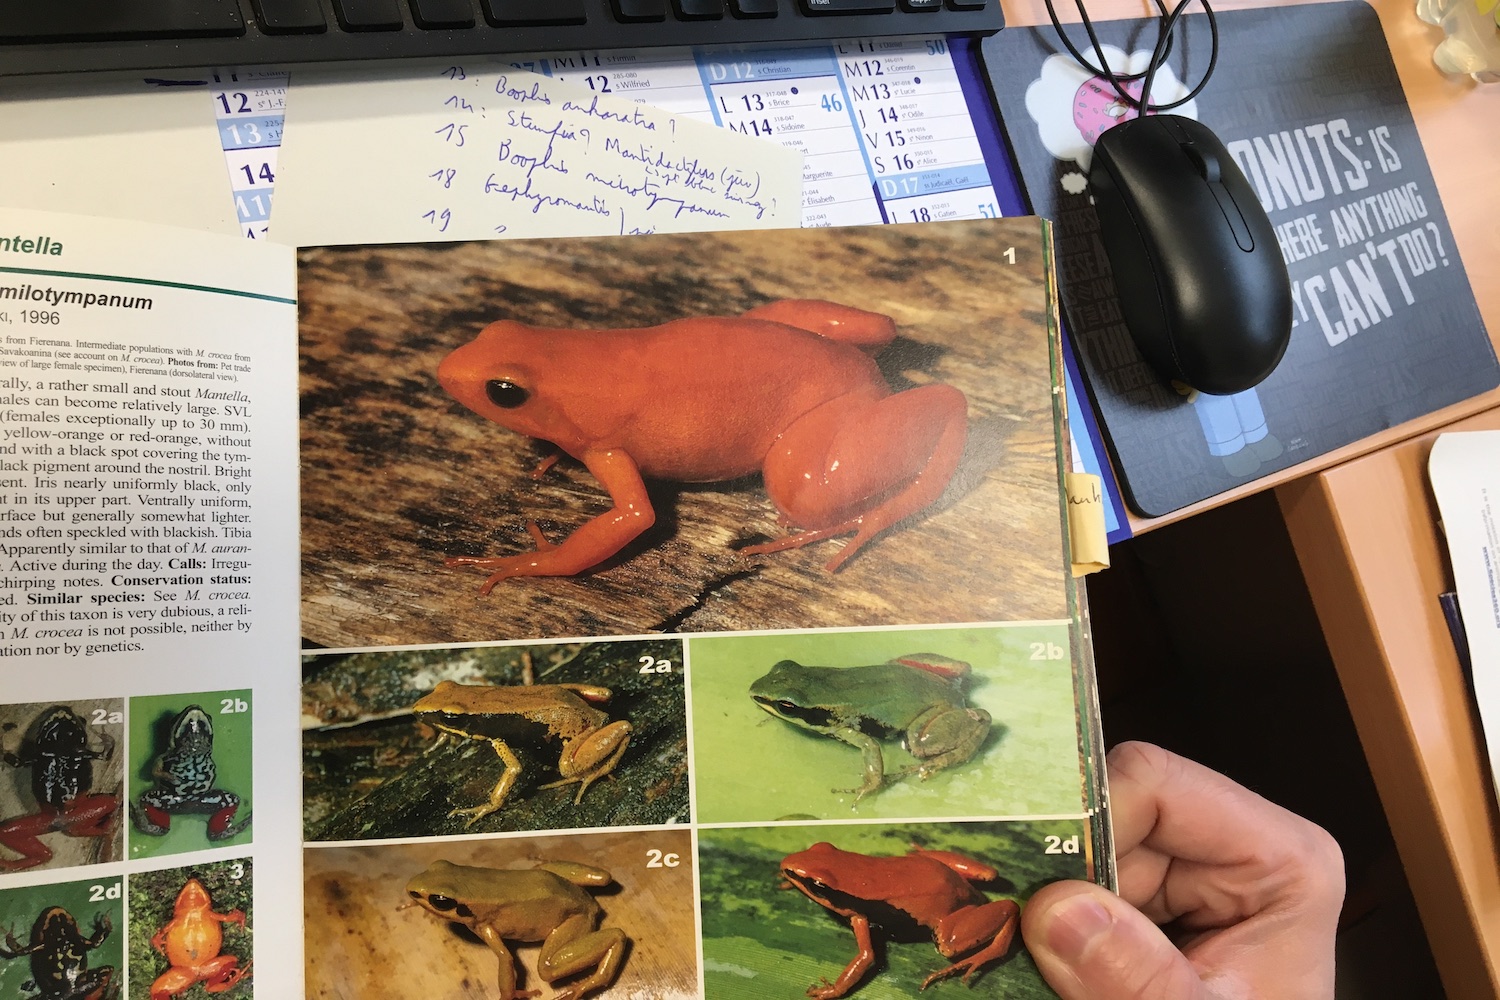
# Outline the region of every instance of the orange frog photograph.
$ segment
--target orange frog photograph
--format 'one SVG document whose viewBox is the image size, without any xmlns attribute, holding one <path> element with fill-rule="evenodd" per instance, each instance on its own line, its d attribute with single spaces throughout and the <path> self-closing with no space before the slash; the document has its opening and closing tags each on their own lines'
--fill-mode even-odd
<svg viewBox="0 0 1500 1000">
<path fill-rule="evenodd" d="M 1048 235 L 1036 220 L 984 220 L 913 226 L 311 249 L 299 252 L 303 633 L 308 648 L 673 632 L 1052 619 L 1066 617 L 1054 365 Z"/>
</svg>

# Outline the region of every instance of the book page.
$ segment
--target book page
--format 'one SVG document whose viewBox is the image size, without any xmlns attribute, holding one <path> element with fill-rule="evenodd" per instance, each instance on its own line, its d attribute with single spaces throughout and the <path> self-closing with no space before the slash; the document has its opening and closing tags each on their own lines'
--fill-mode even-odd
<svg viewBox="0 0 1500 1000">
<path fill-rule="evenodd" d="M 0 961 L 0 995 L 21 995 L 22 983 L 52 976 L 89 988 L 75 996 L 114 996 L 129 972 L 130 996 L 145 997 L 154 982 L 179 983 L 185 974 L 150 943 L 160 933 L 170 955 L 183 938 L 186 916 L 225 921 L 216 964 L 198 980 L 227 986 L 247 976 L 256 951 L 281 958 L 256 964 L 254 976 L 266 996 L 299 995 L 301 935 L 291 888 L 298 873 L 296 776 L 295 601 L 295 294 L 290 251 L 239 239 L 130 223 L 0 209 L 0 643 L 5 695 L 0 710 L 0 901 L 8 932 L 28 944 L 27 956 Z"/>
<path fill-rule="evenodd" d="M 924 985 L 964 976 L 977 997 L 1050 996 L 1018 940 L 1019 911 L 1039 885 L 1062 877 L 1108 880 L 1087 720 L 1094 719 L 1070 565 L 1061 485 L 1063 426 L 1045 224 L 1027 218 L 916 226 L 305 249 L 299 252 L 302 445 L 303 828 L 308 996 L 402 997 L 519 990 L 621 997 L 797 998 L 825 980 L 854 997 L 915 996 Z M 867 919 L 883 962 L 856 960 Z M 934 934 L 972 918 L 946 958 Z M 353 292 L 348 274 L 379 275 Z"/>
</svg>

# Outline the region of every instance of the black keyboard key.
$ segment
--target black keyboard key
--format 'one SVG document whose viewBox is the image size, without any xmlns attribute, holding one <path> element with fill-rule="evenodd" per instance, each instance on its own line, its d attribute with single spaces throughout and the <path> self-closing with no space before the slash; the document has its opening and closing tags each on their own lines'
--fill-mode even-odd
<svg viewBox="0 0 1500 1000">
<path fill-rule="evenodd" d="M 911 12 L 934 11 L 940 11 L 943 6 L 943 0 L 900 0 L 900 5 L 903 10 Z"/>
<path fill-rule="evenodd" d="M 404 26 L 397 0 L 335 0 L 334 6 L 342 28 L 347 31 L 366 31 L 399 30 Z"/>
<path fill-rule="evenodd" d="M 666 17 L 667 5 L 666 0 L 611 0 L 612 9 L 617 20 L 624 22 L 664 21 Z"/>
<path fill-rule="evenodd" d="M 751 18 L 774 17 L 778 15 L 778 0 L 730 0 L 731 12 L 738 18 Z"/>
<path fill-rule="evenodd" d="M 263 30 L 271 34 L 291 34 L 321 32 L 326 28 L 325 16 L 317 0 L 255 0 L 255 7 Z"/>
<path fill-rule="evenodd" d="M 107 40 L 139 38 L 199 37 L 244 35 L 245 25 L 235 0 L 0 0 L 0 42 L 30 42 Z"/>
<path fill-rule="evenodd" d="M 583 0 L 483 0 L 486 19 L 494 26 L 567 24 L 584 23 L 586 19 Z"/>
<path fill-rule="evenodd" d="M 463 28 L 472 28 L 475 22 L 473 9 L 469 0 L 411 0 L 411 7 L 415 24 L 424 29 Z"/>
<path fill-rule="evenodd" d="M 803 9 L 809 15 L 872 14 L 889 14 L 895 10 L 895 0 L 801 0 Z"/>
<path fill-rule="evenodd" d="M 980 10 L 986 6 L 986 0 L 947 0 L 947 5 L 949 9 L 959 11 Z"/>
<path fill-rule="evenodd" d="M 673 0 L 679 18 L 685 20 L 709 20 L 722 18 L 724 14 L 724 0 Z"/>
</svg>

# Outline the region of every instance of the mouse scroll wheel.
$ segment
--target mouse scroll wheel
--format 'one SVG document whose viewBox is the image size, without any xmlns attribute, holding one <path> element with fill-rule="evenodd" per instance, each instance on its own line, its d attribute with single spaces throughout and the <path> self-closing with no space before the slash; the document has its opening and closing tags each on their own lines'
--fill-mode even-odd
<svg viewBox="0 0 1500 1000">
<path fill-rule="evenodd" d="M 1216 184 L 1222 181 L 1219 160 L 1212 152 L 1207 152 L 1200 146 L 1196 144 L 1183 144 L 1181 148 L 1208 184 Z"/>
</svg>

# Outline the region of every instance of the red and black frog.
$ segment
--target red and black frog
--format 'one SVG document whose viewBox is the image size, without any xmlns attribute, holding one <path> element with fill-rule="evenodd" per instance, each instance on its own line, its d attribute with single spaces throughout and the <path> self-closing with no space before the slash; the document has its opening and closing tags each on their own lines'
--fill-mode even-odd
<svg viewBox="0 0 1500 1000">
<path fill-rule="evenodd" d="M 89 970 L 87 953 L 99 947 L 112 931 L 112 924 L 105 913 L 95 914 L 91 936 L 85 937 L 72 914 L 61 906 L 51 906 L 41 912 L 33 924 L 29 940 L 22 944 L 8 927 L 5 936 L 7 947 L 0 947 L 0 956 L 7 960 L 29 955 L 31 980 L 22 984 L 22 990 L 37 990 L 25 1000 L 114 1000 L 120 993 L 120 984 L 111 965 Z"/>
<path fill-rule="evenodd" d="M 145 834 L 156 836 L 167 834 L 173 814 L 208 814 L 207 837 L 211 842 L 230 839 L 248 828 L 252 817 L 248 814 L 235 823 L 235 815 L 241 804 L 236 793 L 215 787 L 217 771 L 214 755 L 214 734 L 211 717 L 197 704 L 186 707 L 176 716 L 169 731 L 167 748 L 156 761 L 151 772 L 155 784 L 131 804 L 131 816 L 136 829 Z"/>
<path fill-rule="evenodd" d="M 112 837 L 120 806 L 118 795 L 93 791 L 93 761 L 110 759 L 114 750 L 114 740 L 106 733 L 99 733 L 99 743 L 92 746 L 86 722 L 68 707 L 59 705 L 47 709 L 34 721 L 16 752 L 4 752 L 0 759 L 11 766 L 31 769 L 31 793 L 38 806 L 37 812 L 0 822 L 0 844 L 22 857 L 0 859 L 0 871 L 19 871 L 45 864 L 53 858 L 53 850 L 39 838 L 46 833 L 59 832 L 71 837 Z"/>
</svg>

